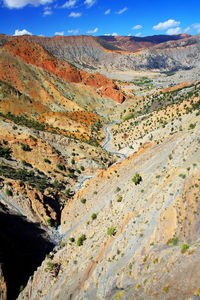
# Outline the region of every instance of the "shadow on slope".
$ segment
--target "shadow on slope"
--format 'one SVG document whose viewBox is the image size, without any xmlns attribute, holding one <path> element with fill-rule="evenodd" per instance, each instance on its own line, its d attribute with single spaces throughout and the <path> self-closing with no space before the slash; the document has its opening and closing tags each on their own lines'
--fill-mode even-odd
<svg viewBox="0 0 200 300">
<path fill-rule="evenodd" d="M 53 243 L 49 242 L 44 230 L 40 228 L 38 224 L 33 223 L 29 222 L 23 217 L 15 215 L 5 214 L 7 213 L 0 212 L 0 242 L 1 240 L 0 249 L 0 264 L 2 264 L 3 275 L 4 275 L 7 286 L 7 299 L 12 300 L 16 299 L 20 291 L 20 287 L 25 286 L 29 278 L 37 268 L 41 264 L 44 259 L 46 254 L 50 252 L 54 247 Z"/>
</svg>

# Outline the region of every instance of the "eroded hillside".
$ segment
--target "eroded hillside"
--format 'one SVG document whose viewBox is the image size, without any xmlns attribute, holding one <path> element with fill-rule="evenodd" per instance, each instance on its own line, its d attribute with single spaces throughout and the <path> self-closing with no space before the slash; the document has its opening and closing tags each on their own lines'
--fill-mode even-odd
<svg viewBox="0 0 200 300">
<path fill-rule="evenodd" d="M 55 253 L 51 253 L 31 280 L 19 299 L 39 299 L 39 297 L 46 299 L 139 299 L 143 298 L 154 299 L 186 299 L 195 295 L 199 295 L 198 268 L 199 264 L 199 183 L 200 179 L 199 164 L 199 123 L 193 128 L 184 128 L 182 132 L 177 132 L 164 138 L 161 144 L 150 142 L 142 145 L 135 154 L 129 156 L 123 163 L 119 163 L 111 167 L 106 171 L 102 171 L 93 179 L 88 182 L 87 186 L 76 195 L 64 209 L 62 213 L 61 231 L 63 235 L 61 249 Z M 183 119 L 183 123 L 198 121 L 199 117 L 195 117 L 196 111 Z M 53 268 L 55 264 L 60 264 L 60 273 L 54 277 Z M 141 182 L 133 179 L 137 172 L 141 178 Z M 52 270 L 44 271 L 51 262 Z M 85 204 L 80 200 L 85 198 Z M 190 278 L 188 283 L 188 273 Z"/>
<path fill-rule="evenodd" d="M 0 297 L 4 300 L 25 299 L 29 300 L 50 299 L 180 299 L 197 299 L 200 294 L 199 276 L 200 256 L 199 226 L 200 200 L 200 154 L 199 150 L 200 136 L 200 75 L 198 65 L 198 36 L 179 39 L 153 45 L 137 54 L 108 50 L 96 40 L 90 37 L 51 38 L 29 37 L 9 38 L 1 35 L 0 64 L 0 206 L 3 245 L 0 249 Z M 74 64 L 86 69 L 95 61 L 94 68 L 108 69 L 111 64 L 113 73 L 107 73 L 113 80 L 97 73 L 88 73 L 70 64 L 72 55 Z M 119 46 L 124 40 L 116 37 L 114 47 Z M 146 72 L 142 73 L 139 65 L 143 61 Z M 136 72 L 128 72 L 127 61 L 131 69 L 140 70 Z M 24 267 L 20 268 L 23 253 L 25 260 Z M 165 72 L 174 68 L 176 72 Z M 127 72 L 113 72 L 120 69 Z M 17 249 L 12 256 L 15 244 Z M 54 54 L 59 44 L 59 51 Z M 91 52 L 88 59 L 88 48 Z"/>
<path fill-rule="evenodd" d="M 25 36 L 26 40 L 32 41 L 38 43 L 50 53 L 59 59 L 72 64 L 79 68 L 92 72 L 101 72 L 102 74 L 122 71 L 158 71 L 166 72 L 189 69 L 199 66 L 199 49 L 200 45 L 199 40 L 199 35 L 193 36 L 186 35 L 167 36 L 158 36 L 142 38 L 130 37 L 104 37 L 80 36 L 60 37 L 58 36 L 51 38 L 32 36 Z M 0 45 L 4 45 L 7 41 L 17 39 L 14 37 L 2 35 L 0 38 Z M 19 39 L 24 40 L 24 37 L 16 37 Z"/>
</svg>

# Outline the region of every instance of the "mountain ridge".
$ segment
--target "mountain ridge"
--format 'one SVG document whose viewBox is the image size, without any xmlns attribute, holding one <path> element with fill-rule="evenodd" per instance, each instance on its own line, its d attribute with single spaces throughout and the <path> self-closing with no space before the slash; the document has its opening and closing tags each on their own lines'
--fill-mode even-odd
<svg viewBox="0 0 200 300">
<path fill-rule="evenodd" d="M 20 40 L 26 39 L 38 43 L 54 56 L 59 59 L 67 62 L 75 66 L 88 72 L 98 72 L 104 74 L 108 71 L 125 71 L 129 70 L 152 71 L 160 71 L 167 72 L 179 70 L 183 70 L 199 66 L 199 50 L 200 46 L 199 39 L 200 35 L 192 36 L 183 36 L 178 36 L 180 39 L 175 40 L 173 36 L 167 36 L 167 40 L 170 38 L 174 40 L 165 42 L 164 43 L 154 44 L 144 49 L 140 48 L 135 52 L 130 52 L 118 50 L 116 51 L 106 49 L 98 42 L 98 38 L 91 36 L 69 36 L 71 37 L 56 36 L 51 38 L 32 36 L 23 36 L 19 37 L 11 36 L 4 36 L 0 38 L 0 45 L 3 46 L 6 42 L 17 38 Z M 120 39 L 120 37 L 109 38 L 113 40 Z M 130 41 L 130 36 L 125 38 Z"/>
</svg>

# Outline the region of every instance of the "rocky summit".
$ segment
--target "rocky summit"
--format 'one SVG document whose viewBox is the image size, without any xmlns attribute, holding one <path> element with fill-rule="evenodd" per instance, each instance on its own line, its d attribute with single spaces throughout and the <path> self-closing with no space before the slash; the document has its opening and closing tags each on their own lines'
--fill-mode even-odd
<svg viewBox="0 0 200 300">
<path fill-rule="evenodd" d="M 103 299 L 107 300 L 152 299 L 197 300 L 200 296 L 200 84 L 200 35 L 193 36 L 185 34 L 142 37 L 98 36 L 57 36 L 50 38 L 30 35 L 12 36 L 1 34 L 0 39 L 0 256 L 0 300 L 68 300 L 90 300 Z"/>
</svg>

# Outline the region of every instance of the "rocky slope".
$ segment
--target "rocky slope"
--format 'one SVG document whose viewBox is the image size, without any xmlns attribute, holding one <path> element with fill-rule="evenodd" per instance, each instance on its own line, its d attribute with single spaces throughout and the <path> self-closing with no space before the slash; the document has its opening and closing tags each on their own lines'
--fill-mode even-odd
<svg viewBox="0 0 200 300">
<path fill-rule="evenodd" d="M 200 159 L 199 145 L 200 141 L 200 72 L 198 66 L 199 47 L 198 42 L 199 36 L 180 39 L 175 37 L 173 41 L 161 43 L 165 37 L 146 38 L 146 42 L 158 44 L 136 53 L 125 53 L 124 49 L 113 51 L 104 48 L 97 39 L 90 37 L 56 37 L 52 38 L 30 37 L 10 37 L 1 35 L 0 40 L 0 126 L 0 223 L 2 229 L 0 235 L 0 296 L 2 300 L 77 299 L 196 299 L 200 296 L 199 275 L 200 243 L 199 239 Z M 105 71 L 105 64 L 108 68 L 127 70 L 123 73 L 116 73 L 116 79 L 112 80 L 98 73 L 88 73 L 73 66 L 77 64 L 83 68 L 89 68 L 94 61 L 94 68 Z M 192 70 L 184 70 L 166 74 L 130 73 L 128 78 L 127 69 L 140 68 L 140 61 L 145 69 L 165 71 L 172 67 Z M 108 43 L 112 47 L 131 47 L 131 40 L 118 37 Z M 157 55 L 163 59 L 164 64 L 162 69 Z"/>
<path fill-rule="evenodd" d="M 89 74 L 83 71 L 81 71 L 65 62 L 60 61 L 50 54 L 38 44 L 29 41 L 20 39 L 14 39 L 4 45 L 2 49 L 9 57 L 9 54 L 14 55 L 14 57 L 20 57 L 24 62 L 35 66 L 41 68 L 50 73 L 54 75 L 68 83 L 81 83 L 87 86 L 90 86 L 99 91 L 99 95 L 106 98 L 107 97 L 112 99 L 119 103 L 121 103 L 126 99 L 119 87 L 111 80 L 102 75 L 98 74 Z M 12 68 L 4 58 L 3 60 L 3 66 L 1 66 L 1 73 L 3 81 L 9 81 L 5 77 L 9 75 L 3 74 L 6 67 L 11 69 L 11 72 L 13 72 Z"/>
<path fill-rule="evenodd" d="M 100 37 L 95 38 L 91 36 L 87 36 L 55 37 L 51 38 L 31 36 L 26 36 L 25 39 L 38 43 L 59 59 L 64 60 L 78 67 L 92 72 L 96 71 L 104 73 L 108 71 L 118 70 L 122 71 L 127 70 L 156 70 L 166 72 L 177 70 L 192 68 L 199 65 L 199 35 L 192 37 L 188 35 L 180 35 L 176 36 L 158 36 L 142 38 L 128 37 L 116 37 L 112 38 Z M 13 37 L 2 35 L 0 38 L 0 44 L 4 45 L 6 41 L 17 39 Z M 24 40 L 24 37 L 17 37 L 19 39 Z M 107 48 L 110 48 L 114 50 L 108 50 Z M 129 52 L 123 53 L 124 50 Z M 133 52 L 138 51 L 137 54 Z"/>
<path fill-rule="evenodd" d="M 196 123 L 196 127 L 192 129 L 183 126 L 183 132 L 177 132 L 164 138 L 161 144 L 150 142 L 142 145 L 137 152 L 130 156 L 122 163 L 117 164 L 105 171 L 100 172 L 94 179 L 90 180 L 85 188 L 75 195 L 73 201 L 63 210 L 61 231 L 64 235 L 61 249 L 55 253 L 51 253 L 49 258 L 45 261 L 29 282 L 19 299 L 83 299 L 187 299 L 199 294 L 198 270 L 199 262 L 199 184 L 200 177 L 199 160 L 199 116 L 195 116 L 196 112 L 183 118 L 183 124 Z M 58 275 L 54 276 L 53 269 L 45 273 L 45 270 L 50 262 L 52 266 L 59 264 L 61 268 Z M 137 171 L 141 177 L 141 182 L 135 186 L 133 179 Z M 85 204 L 80 203 L 82 198 L 86 199 Z"/>
<path fill-rule="evenodd" d="M 117 70 L 148 70 L 171 71 L 190 68 L 195 66 L 199 66 L 199 36 L 197 36 L 176 41 L 163 43 L 140 52 L 136 53 L 123 53 L 115 51 L 109 51 L 99 45 L 92 37 L 82 36 L 79 38 L 75 37 L 71 37 L 71 39 L 63 39 L 62 44 L 58 38 L 54 42 L 51 40 L 40 40 L 40 44 L 58 57 L 74 64 L 79 67 L 89 69 L 90 71 L 95 70 L 101 71 L 101 72 Z"/>
</svg>

